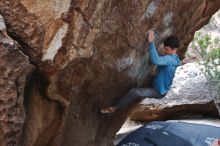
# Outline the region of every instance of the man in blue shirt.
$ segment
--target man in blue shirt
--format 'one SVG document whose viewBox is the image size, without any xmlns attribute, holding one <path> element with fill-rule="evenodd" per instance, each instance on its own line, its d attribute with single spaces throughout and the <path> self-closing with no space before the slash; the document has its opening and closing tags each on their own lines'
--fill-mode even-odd
<svg viewBox="0 0 220 146">
<path fill-rule="evenodd" d="M 155 78 L 153 82 L 153 87 L 149 88 L 134 88 L 129 91 L 115 106 L 110 107 L 101 109 L 100 112 L 103 114 L 109 114 L 114 112 L 120 109 L 126 108 L 130 103 L 138 98 L 144 98 L 146 97 L 151 98 L 155 98 L 159 99 L 165 97 L 171 86 L 177 66 L 181 65 L 180 64 L 180 61 L 178 56 L 176 53 L 179 46 L 179 41 L 177 37 L 175 36 L 171 36 L 167 38 L 164 42 L 164 56 L 159 56 L 156 50 L 154 42 L 155 37 L 153 31 L 149 31 L 148 33 L 149 51 L 149 56 L 152 63 L 158 66 L 158 73 Z"/>
</svg>

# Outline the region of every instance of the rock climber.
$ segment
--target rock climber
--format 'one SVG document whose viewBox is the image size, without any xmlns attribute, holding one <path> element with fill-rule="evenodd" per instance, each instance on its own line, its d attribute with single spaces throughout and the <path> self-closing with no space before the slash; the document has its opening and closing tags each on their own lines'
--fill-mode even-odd
<svg viewBox="0 0 220 146">
<path fill-rule="evenodd" d="M 99 111 L 103 114 L 109 114 L 113 113 L 118 110 L 127 108 L 132 101 L 139 99 L 143 99 L 147 97 L 150 98 L 155 98 L 159 99 L 165 97 L 171 86 L 175 73 L 177 67 L 181 64 L 179 58 L 177 54 L 177 49 L 179 46 L 179 41 L 177 37 L 175 36 L 170 36 L 166 38 L 163 44 L 164 44 L 163 51 L 164 51 L 163 56 L 158 55 L 158 53 L 155 47 L 154 40 L 155 40 L 155 36 L 154 31 L 149 31 L 147 36 L 147 40 L 149 45 L 148 50 L 149 48 L 149 57 L 151 61 L 153 64 L 158 66 L 158 72 L 153 81 L 153 86 L 149 88 L 133 88 L 123 97 L 119 101 L 116 105 L 110 107 L 104 108 L 103 108 Z"/>
</svg>

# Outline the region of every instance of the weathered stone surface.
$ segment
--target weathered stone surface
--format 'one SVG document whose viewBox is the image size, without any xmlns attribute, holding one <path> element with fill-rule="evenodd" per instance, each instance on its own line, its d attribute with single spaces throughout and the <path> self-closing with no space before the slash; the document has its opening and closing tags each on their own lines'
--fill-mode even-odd
<svg viewBox="0 0 220 146">
<path fill-rule="evenodd" d="M 24 124 L 26 116 L 25 117 L 24 102 L 24 90 L 26 83 L 27 78 L 33 68 L 33 67 L 29 62 L 26 56 L 22 52 L 18 50 L 16 42 L 9 38 L 4 37 L 0 29 L 0 146 L 11 146 L 18 145 L 19 141 L 21 140 L 22 128 Z"/>
<path fill-rule="evenodd" d="M 158 33 L 158 44 L 166 37 L 171 34 L 176 35 L 182 40 L 180 50 L 178 52 L 183 59 L 187 44 L 191 41 L 195 31 L 208 22 L 213 13 L 220 8 L 220 0 L 214 0 L 203 1 L 199 0 L 174 1 L 160 0 L 100 0 L 91 0 L 87 1 L 81 0 L 66 0 L 62 1 L 58 0 L 0 0 L 0 14 L 4 17 L 7 29 L 10 35 L 22 46 L 22 50 L 30 59 L 31 63 L 37 66 L 38 72 L 33 81 L 29 83 L 32 91 L 29 95 L 28 110 L 28 117 L 24 129 L 24 146 L 58 146 L 62 145 L 67 146 L 107 146 L 112 145 L 112 141 L 115 134 L 127 117 L 128 111 L 119 112 L 110 117 L 106 117 L 98 113 L 99 107 L 103 107 L 114 103 L 132 87 L 142 86 L 144 81 L 150 82 L 147 51 L 145 49 L 145 34 L 148 29 L 155 29 Z"/>
<path fill-rule="evenodd" d="M 166 97 L 162 99 L 151 99 L 147 98 L 141 102 L 135 110 L 131 113 L 131 118 L 135 120 L 145 121 L 160 120 L 166 120 L 170 118 L 175 118 L 188 115 L 209 115 L 216 116 L 218 115 L 218 111 L 214 103 L 214 98 L 212 93 L 211 88 L 206 78 L 199 68 L 199 65 L 195 63 L 189 63 L 177 68 L 176 74 L 171 89 L 168 93 Z"/>
</svg>

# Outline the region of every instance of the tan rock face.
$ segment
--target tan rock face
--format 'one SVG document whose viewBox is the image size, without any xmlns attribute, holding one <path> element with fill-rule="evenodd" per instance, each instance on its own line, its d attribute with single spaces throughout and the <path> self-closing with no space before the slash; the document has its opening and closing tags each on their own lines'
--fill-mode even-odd
<svg viewBox="0 0 220 146">
<path fill-rule="evenodd" d="M 31 63 L 37 66 L 38 72 L 32 76 L 35 78 L 29 83 L 31 87 L 31 94 L 28 94 L 28 103 L 27 118 L 24 130 L 23 145 L 30 146 L 72 146 L 76 145 L 87 146 L 108 146 L 112 144 L 112 140 L 116 132 L 123 123 L 128 113 L 127 111 L 120 112 L 108 117 L 98 114 L 98 108 L 113 104 L 132 87 L 142 86 L 144 81 L 149 82 L 149 68 L 145 37 L 147 29 L 153 29 L 158 32 L 157 45 L 168 35 L 177 35 L 182 41 L 178 54 L 183 58 L 187 45 L 191 40 L 195 31 L 208 22 L 210 18 L 220 7 L 220 0 L 214 0 L 203 1 L 199 0 L 178 1 L 156 0 L 149 1 L 143 0 L 104 0 L 100 1 L 68 0 L 61 1 L 57 0 L 0 0 L 0 14 L 4 17 L 7 29 L 10 35 L 22 46 L 22 50 L 30 59 Z"/>
<path fill-rule="evenodd" d="M 22 52 L 18 50 L 16 43 L 11 39 L 3 36 L 1 30 L 0 35 L 0 75 L 1 73 L 0 80 L 0 145 L 2 146 L 17 145 L 21 138 L 22 128 L 24 124 L 26 116 L 25 115 L 24 104 L 23 99 L 24 101 L 24 89 L 26 85 L 27 76 L 30 74 L 33 67 L 29 62 Z"/>
</svg>

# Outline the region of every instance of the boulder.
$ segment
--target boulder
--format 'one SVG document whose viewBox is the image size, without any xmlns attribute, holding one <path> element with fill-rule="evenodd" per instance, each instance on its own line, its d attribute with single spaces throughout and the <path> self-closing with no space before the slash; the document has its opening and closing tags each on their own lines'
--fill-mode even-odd
<svg viewBox="0 0 220 146">
<path fill-rule="evenodd" d="M 21 45 L 20 49 L 29 59 L 30 63 L 36 66 L 36 71 L 32 74 L 28 84 L 28 89 L 25 93 L 26 97 L 23 102 L 26 103 L 26 113 L 27 117 L 23 126 L 21 138 L 21 146 L 108 146 L 112 145 L 115 134 L 127 118 L 129 111 L 124 111 L 116 113 L 110 116 L 103 116 L 98 112 L 100 107 L 105 107 L 115 103 L 132 87 L 141 87 L 145 83 L 151 83 L 151 77 L 149 76 L 150 68 L 148 61 L 148 52 L 146 48 L 146 31 L 150 29 L 157 31 L 157 46 L 161 43 L 163 39 L 170 35 L 177 35 L 181 40 L 181 46 L 178 53 L 182 59 L 189 43 L 192 39 L 195 31 L 207 23 L 211 17 L 220 7 L 220 0 L 208 0 L 204 1 L 198 0 L 174 1 L 160 0 L 100 0 L 91 0 L 87 1 L 81 0 L 36 0 L 0 0 L 0 14 L 3 16 L 9 35 Z M 12 133 L 11 138 L 17 141 L 17 137 L 14 138 Z"/>
<path fill-rule="evenodd" d="M 9 37 L 7 35 L 5 31 L 4 22 L 0 16 L 0 146 L 13 146 L 18 144 L 21 139 L 22 131 L 26 118 L 24 98 L 27 98 L 24 96 L 24 92 L 28 78 L 34 68 L 29 62 L 28 59 L 18 48 L 19 47 L 17 43 Z"/>
<path fill-rule="evenodd" d="M 141 121 L 165 120 L 178 118 L 183 117 L 200 115 L 207 116 L 218 116 L 218 111 L 214 103 L 215 96 L 213 96 L 211 86 L 204 75 L 200 69 L 199 64 L 195 63 L 188 63 L 177 68 L 174 80 L 172 85 L 166 97 L 162 99 L 152 99 L 148 98 L 144 99 L 130 115 L 131 119 Z"/>
</svg>

